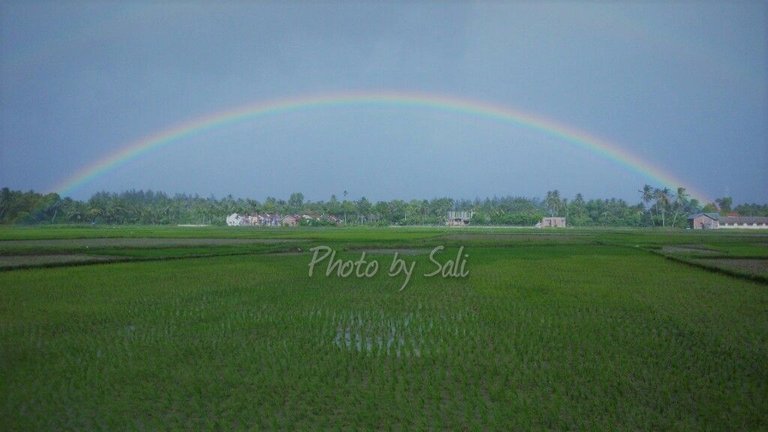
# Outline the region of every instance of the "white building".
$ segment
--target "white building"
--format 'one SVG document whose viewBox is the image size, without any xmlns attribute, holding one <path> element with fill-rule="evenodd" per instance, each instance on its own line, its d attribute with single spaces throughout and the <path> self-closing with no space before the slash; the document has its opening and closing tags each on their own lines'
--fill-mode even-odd
<svg viewBox="0 0 768 432">
<path fill-rule="evenodd" d="M 446 224 L 449 226 L 460 226 L 469 225 L 470 221 L 474 214 L 474 211 L 448 211 Z"/>
<path fill-rule="evenodd" d="M 565 228 L 566 226 L 566 217 L 544 217 L 540 222 L 536 224 L 536 228 L 541 228 L 558 227 Z"/>
<path fill-rule="evenodd" d="M 688 218 L 690 228 L 695 229 L 768 229 L 768 217 L 744 216 L 721 216 L 717 213 L 700 213 L 692 215 Z"/>
<path fill-rule="evenodd" d="M 226 218 L 226 222 L 228 226 L 238 226 L 243 225 L 243 218 L 239 215 L 237 213 L 233 213 Z"/>
</svg>

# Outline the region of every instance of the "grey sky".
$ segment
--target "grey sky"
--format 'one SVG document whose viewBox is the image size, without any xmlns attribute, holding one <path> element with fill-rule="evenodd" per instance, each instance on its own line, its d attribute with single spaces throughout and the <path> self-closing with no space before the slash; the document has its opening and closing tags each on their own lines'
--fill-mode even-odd
<svg viewBox="0 0 768 432">
<path fill-rule="evenodd" d="M 0 6 L 0 186 L 46 191 L 77 171 L 131 143 L 181 122 L 258 101 L 340 91 L 414 91 L 489 102 L 532 113 L 604 138 L 623 147 L 713 197 L 732 195 L 736 202 L 768 202 L 768 8 L 765 2 L 564 2 L 525 3 L 509 2 L 374 2 L 358 4 L 351 2 L 226 2 L 222 5 L 187 2 L 4 2 Z M 534 131 L 487 119 L 420 108 L 348 106 L 306 111 L 261 118 L 191 137 L 128 162 L 70 192 L 73 197 L 86 198 L 95 191 L 137 189 L 264 198 L 300 191 L 313 201 L 350 191 L 350 198 L 384 199 L 510 195 L 539 196 L 556 187 L 565 196 L 616 197 L 638 202 L 638 188 L 654 181 L 591 152 Z"/>
</svg>

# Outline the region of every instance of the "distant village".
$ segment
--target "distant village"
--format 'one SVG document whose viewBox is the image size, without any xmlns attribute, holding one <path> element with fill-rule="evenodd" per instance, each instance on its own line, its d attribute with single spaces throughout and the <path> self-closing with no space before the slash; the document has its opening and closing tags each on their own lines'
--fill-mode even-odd
<svg viewBox="0 0 768 432">
<path fill-rule="evenodd" d="M 231 226 L 287 227 L 308 226 L 336 226 L 344 223 L 343 219 L 330 215 L 293 214 L 284 216 L 274 213 L 257 213 L 249 215 L 241 215 L 237 213 L 233 213 L 226 218 L 226 225 Z M 768 229 L 768 217 L 746 216 L 739 216 L 733 215 L 723 216 L 715 212 L 693 214 L 688 217 L 688 229 Z M 445 225 L 453 227 L 469 226 L 474 213 L 470 211 L 447 211 Z M 564 228 L 568 226 L 565 217 L 544 217 L 534 227 L 539 228 Z"/>
<path fill-rule="evenodd" d="M 572 199 L 562 198 L 557 190 L 549 191 L 544 199 L 507 196 L 471 200 L 444 198 L 381 201 L 371 202 L 366 199 L 340 201 L 333 194 L 330 201 L 304 202 L 302 193 L 293 193 L 287 201 L 269 197 L 262 203 L 253 199 L 226 197 L 220 199 L 180 194 L 171 196 L 162 192 L 134 190 L 117 193 L 97 192 L 86 200 L 76 200 L 53 193 L 46 194 L 0 188 L 0 225 L 72 224 L 141 225 L 218 225 L 268 227 L 359 225 L 376 226 L 505 226 L 550 228 L 583 227 L 653 227 L 704 230 L 717 229 L 768 230 L 768 204 L 742 203 L 734 206 L 731 197 L 723 197 L 705 204 L 693 199 L 681 187 L 675 192 L 646 185 L 640 191 L 642 200 L 635 204 L 619 199 L 584 199 L 580 193 Z"/>
<path fill-rule="evenodd" d="M 296 214 L 282 216 L 282 215 L 274 213 L 257 213 L 250 215 L 241 215 L 234 213 L 226 217 L 226 224 L 229 226 L 238 226 L 285 227 L 295 227 L 301 225 L 311 226 L 338 225 L 343 221 L 333 215 L 320 215 L 320 216 L 304 214 L 300 215 Z"/>
<path fill-rule="evenodd" d="M 283 227 L 312 226 L 335 226 L 343 224 L 343 220 L 331 215 L 324 215 L 294 214 L 282 216 L 276 213 L 256 213 L 249 215 L 241 215 L 236 212 L 226 217 L 226 225 L 231 226 Z M 455 227 L 462 226 L 468 226 L 475 212 L 470 211 L 448 211 L 446 217 L 446 225 Z M 534 226 L 537 228 L 566 228 L 566 217 L 544 217 Z"/>
</svg>

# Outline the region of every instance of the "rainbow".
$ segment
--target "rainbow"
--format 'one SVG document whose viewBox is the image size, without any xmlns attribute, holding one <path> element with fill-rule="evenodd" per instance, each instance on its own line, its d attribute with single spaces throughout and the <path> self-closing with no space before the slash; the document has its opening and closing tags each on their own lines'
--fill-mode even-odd
<svg viewBox="0 0 768 432">
<path fill-rule="evenodd" d="M 115 168 L 154 150 L 170 145 L 192 136 L 240 122 L 298 111 L 320 109 L 337 106 L 369 105 L 425 108 L 485 118 L 525 127 L 585 149 L 637 172 L 652 181 L 671 188 L 684 187 L 691 196 L 703 203 L 712 201 L 705 194 L 673 175 L 657 168 L 649 162 L 633 154 L 628 150 L 606 140 L 546 118 L 504 106 L 485 102 L 433 94 L 407 92 L 342 92 L 262 101 L 196 118 L 180 123 L 131 143 L 81 169 L 51 188 L 62 195 L 67 194 L 84 184 L 93 180 Z"/>
</svg>

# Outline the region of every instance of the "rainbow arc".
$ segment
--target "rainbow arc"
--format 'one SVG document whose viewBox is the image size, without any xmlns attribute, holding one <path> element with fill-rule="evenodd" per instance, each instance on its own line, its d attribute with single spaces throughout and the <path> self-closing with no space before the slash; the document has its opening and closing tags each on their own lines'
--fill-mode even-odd
<svg viewBox="0 0 768 432">
<path fill-rule="evenodd" d="M 64 195 L 130 161 L 160 148 L 178 143 L 189 137 L 237 123 L 299 111 L 326 109 L 337 106 L 373 105 L 378 106 L 413 107 L 480 117 L 524 127 L 554 138 L 564 143 L 582 148 L 621 165 L 646 177 L 651 182 L 672 188 L 685 187 L 689 194 L 703 203 L 711 201 L 704 193 L 671 173 L 662 170 L 619 145 L 586 132 L 550 119 L 505 106 L 485 102 L 433 94 L 409 92 L 343 92 L 318 95 L 262 101 L 196 118 L 175 125 L 128 144 L 79 170 L 53 187 L 54 190 Z"/>
</svg>

